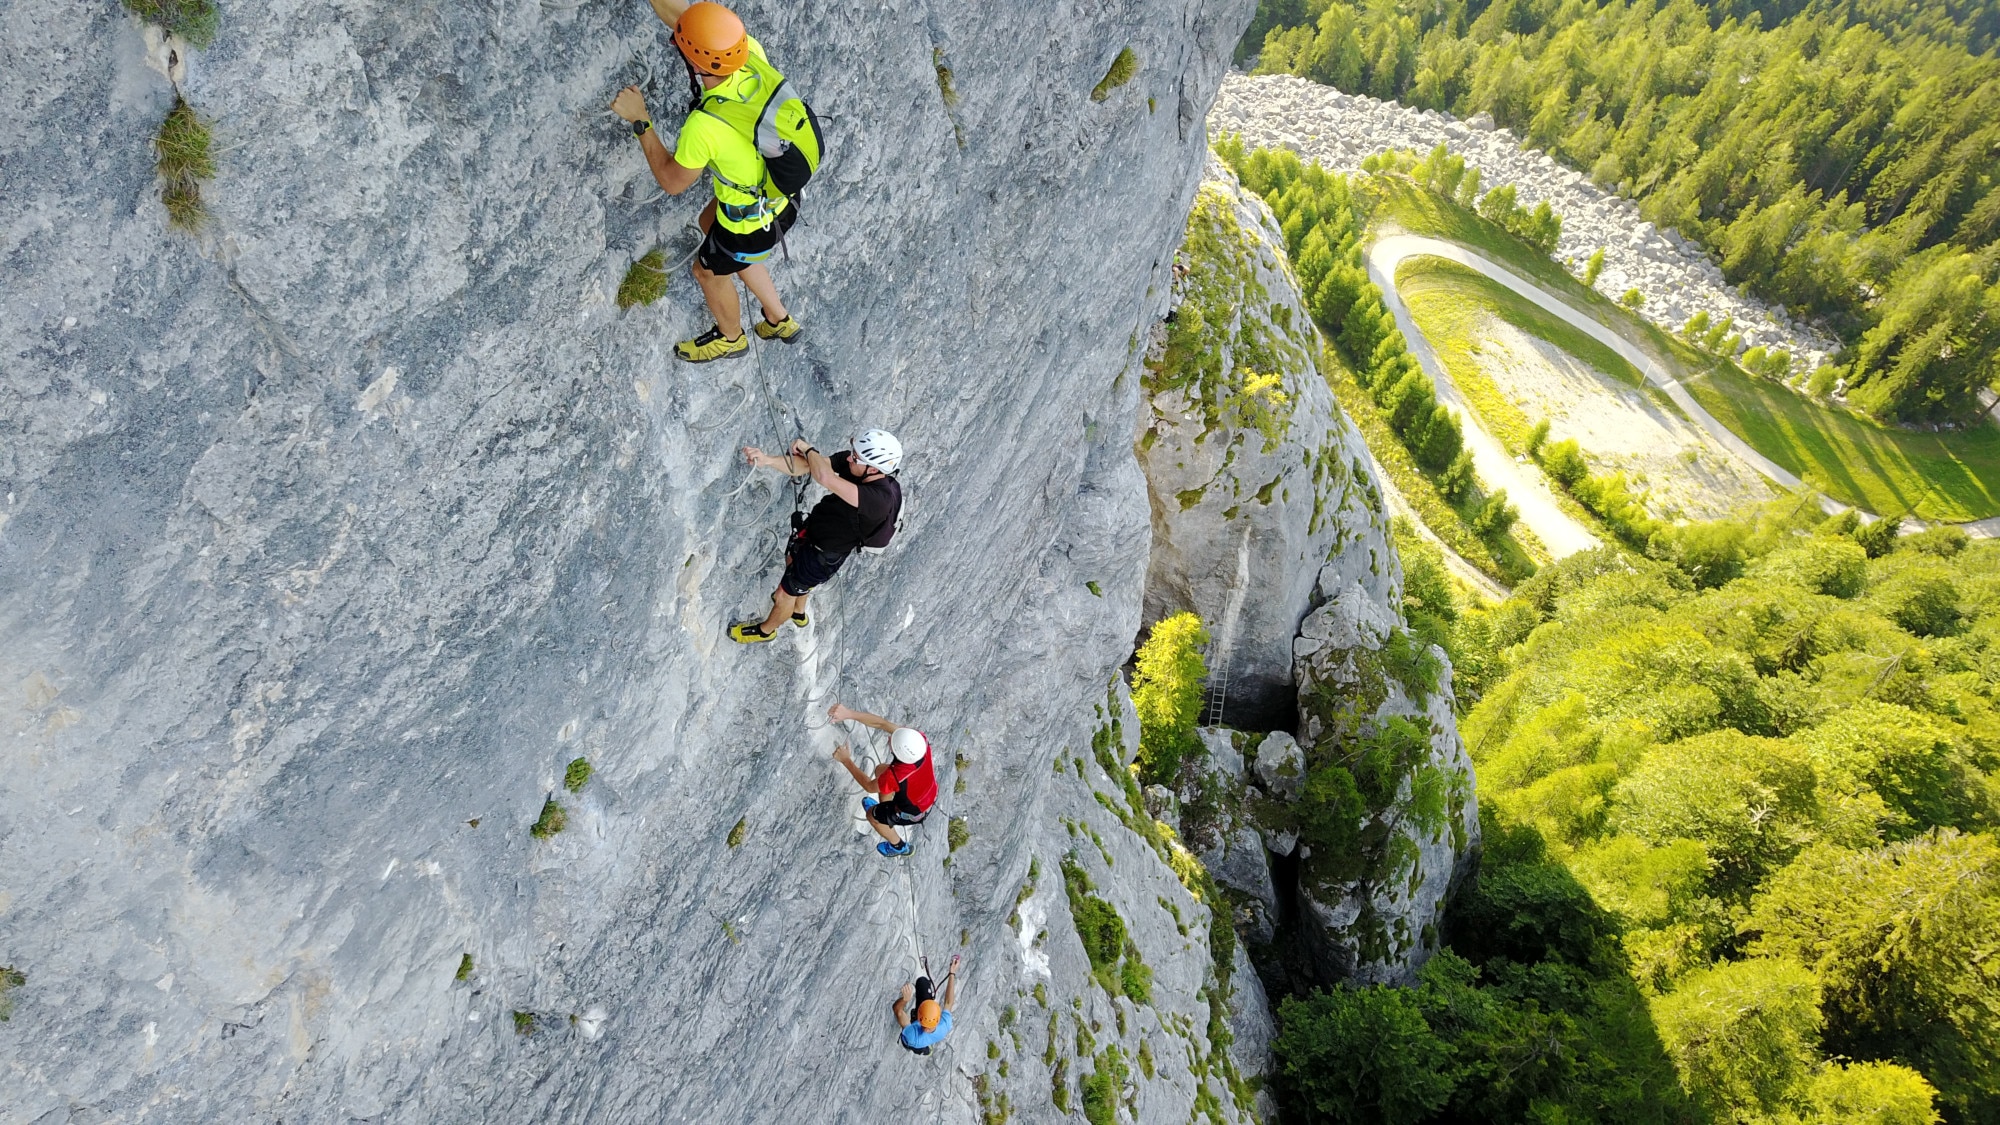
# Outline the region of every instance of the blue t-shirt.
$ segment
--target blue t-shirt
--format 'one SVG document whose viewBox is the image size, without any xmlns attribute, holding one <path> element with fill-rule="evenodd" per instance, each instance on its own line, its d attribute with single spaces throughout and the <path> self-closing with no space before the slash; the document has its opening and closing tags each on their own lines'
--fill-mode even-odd
<svg viewBox="0 0 2000 1125">
<path fill-rule="evenodd" d="M 914 1020 L 900 1031 L 902 1042 L 908 1047 L 914 1049 L 928 1048 L 942 1041 L 952 1029 L 952 1013 L 948 1010 L 941 1012 L 939 1023 L 935 1029 L 927 1032 L 923 1029 L 922 1025 Z"/>
</svg>

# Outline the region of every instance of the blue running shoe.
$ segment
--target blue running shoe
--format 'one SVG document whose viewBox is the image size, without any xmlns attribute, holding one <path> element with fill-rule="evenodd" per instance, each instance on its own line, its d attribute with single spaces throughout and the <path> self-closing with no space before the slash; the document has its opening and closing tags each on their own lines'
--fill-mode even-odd
<svg viewBox="0 0 2000 1125">
<path fill-rule="evenodd" d="M 885 841 L 877 842 L 877 852 L 886 858 L 892 858 L 908 856 L 912 849 L 909 841 L 905 840 L 899 845 L 892 845 Z"/>
</svg>

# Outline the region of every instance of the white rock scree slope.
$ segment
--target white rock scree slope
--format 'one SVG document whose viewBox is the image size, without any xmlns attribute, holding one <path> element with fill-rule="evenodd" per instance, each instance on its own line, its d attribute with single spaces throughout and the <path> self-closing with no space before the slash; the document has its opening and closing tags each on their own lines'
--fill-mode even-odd
<svg viewBox="0 0 2000 1125">
<path fill-rule="evenodd" d="M 1128 1098 L 1142 1120 L 1184 1118 L 1196 1091 L 1209 966 L 1201 910 L 1089 794 L 1106 780 L 1050 767 L 1067 746 L 1081 757 L 1138 624 L 1149 533 L 1145 485 L 1131 453 L 1143 330 L 1165 311 L 1170 259 L 1205 156 L 1202 117 L 1252 5 L 1245 0 L 1118 0 L 1028 44 L 1015 8 L 743 4 L 745 21 L 822 112 L 833 151 L 775 272 L 807 337 L 734 364 L 676 367 L 667 350 L 707 317 L 685 275 L 659 306 L 620 313 L 610 299 L 630 260 L 683 228 L 700 199 L 659 200 L 633 141 L 602 107 L 630 81 L 666 104 L 680 69 L 645 5 L 226 4 L 217 42 L 187 59 L 181 90 L 217 134 L 210 226 L 195 239 L 166 232 L 148 139 L 175 92 L 146 62 L 141 26 L 112 5 L 62 0 L 9 13 L 17 66 L 0 97 L 0 694 L 0 959 L 28 976 L 0 1033 L 0 1120 L 687 1121 L 976 1120 L 988 1039 L 1007 1043 L 1016 1119 L 1055 1119 L 1034 984 L 1046 984 L 1072 1086 L 1094 1064 L 1075 1055 L 1077 1021 L 1096 1021 L 1099 1045 L 1196 1028 Z M 854 561 L 814 603 L 813 668 L 801 669 L 798 635 L 745 651 L 722 637 L 729 619 L 765 607 L 791 495 L 768 474 L 747 476 L 735 447 L 790 439 L 795 422 L 824 447 L 875 424 L 904 438 L 907 521 L 889 557 Z M 922 829 L 907 880 L 850 832 L 848 791 L 807 716 L 834 697 L 925 728 L 939 748 L 946 806 L 971 832 L 946 869 L 943 818 Z M 1054 865 L 1077 848 L 1155 971 L 1155 1004 L 1141 1008 L 1091 989 Z M 895 1049 L 889 1004 L 917 945 L 936 963 L 968 951 L 958 1031 L 923 1061 Z M 1239 968 L 1229 1013 L 1251 1073 L 1268 1024 L 1253 977 Z M 542 842 L 526 832 L 551 792 L 570 805 L 568 831 Z M 1088 93 L 1127 44 L 1143 65 L 1101 104 Z M 564 763 L 584 756 L 597 773 L 579 796 L 560 791 Z M 1171 893 L 1193 923 L 1184 937 L 1158 901 Z M 1063 821 L 1104 836 L 1104 863 Z M 1015 908 L 1033 858 L 1040 889 Z"/>
</svg>

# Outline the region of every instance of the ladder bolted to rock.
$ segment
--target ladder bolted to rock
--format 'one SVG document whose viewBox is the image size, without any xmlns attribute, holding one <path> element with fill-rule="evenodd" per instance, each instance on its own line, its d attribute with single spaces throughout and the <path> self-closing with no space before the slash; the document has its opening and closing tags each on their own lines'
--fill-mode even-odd
<svg viewBox="0 0 2000 1125">
<path fill-rule="evenodd" d="M 1205 655 L 1208 673 L 1207 682 L 1207 698 L 1203 725 L 1213 727 L 1222 726 L 1227 696 L 1229 673 L 1229 655 L 1228 636 L 1224 634 L 1212 640 Z"/>
</svg>

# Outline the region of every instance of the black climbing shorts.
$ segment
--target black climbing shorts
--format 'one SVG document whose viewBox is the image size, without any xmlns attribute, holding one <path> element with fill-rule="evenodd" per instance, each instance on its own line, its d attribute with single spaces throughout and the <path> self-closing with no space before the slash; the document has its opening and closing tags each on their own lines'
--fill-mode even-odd
<svg viewBox="0 0 2000 1125">
<path fill-rule="evenodd" d="M 898 792 L 890 799 L 879 802 L 867 811 L 869 818 L 880 824 L 891 827 L 917 825 L 927 817 L 926 811 L 917 808 L 904 793 Z"/>
<path fill-rule="evenodd" d="M 727 230 L 718 218 L 712 222 L 709 232 L 699 249 L 698 260 L 703 268 L 718 276 L 731 275 L 768 258 L 784 234 L 798 219 L 799 206 L 794 200 L 779 214 L 773 223 L 758 231 L 743 233 Z M 752 257 L 755 261 L 745 261 L 738 258 L 738 254 Z"/>
<path fill-rule="evenodd" d="M 780 583 L 781 590 L 792 597 L 802 596 L 832 578 L 841 566 L 846 556 L 828 556 L 800 536 L 795 536 L 787 553 L 785 566 Z"/>
</svg>

